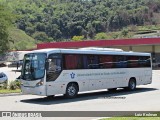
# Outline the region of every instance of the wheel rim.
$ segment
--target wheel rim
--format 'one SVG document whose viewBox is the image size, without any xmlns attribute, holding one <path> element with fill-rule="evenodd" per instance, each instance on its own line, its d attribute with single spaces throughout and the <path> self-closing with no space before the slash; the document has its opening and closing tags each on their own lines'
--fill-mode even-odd
<svg viewBox="0 0 160 120">
<path fill-rule="evenodd" d="M 135 83 L 136 82 L 132 81 L 130 83 L 130 88 L 133 89 L 135 88 Z"/>
<path fill-rule="evenodd" d="M 76 91 L 75 87 L 71 86 L 67 88 L 69 89 L 67 91 L 69 96 L 74 96 L 76 92 Z"/>
</svg>

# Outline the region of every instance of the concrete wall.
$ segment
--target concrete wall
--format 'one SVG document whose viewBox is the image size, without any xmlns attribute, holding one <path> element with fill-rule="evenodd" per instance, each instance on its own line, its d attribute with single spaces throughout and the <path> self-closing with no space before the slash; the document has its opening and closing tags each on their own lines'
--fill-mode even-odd
<svg viewBox="0 0 160 120">
<path fill-rule="evenodd" d="M 132 51 L 137 52 L 147 52 L 152 53 L 153 51 L 152 50 L 152 46 L 133 46 L 132 49 Z"/>
</svg>

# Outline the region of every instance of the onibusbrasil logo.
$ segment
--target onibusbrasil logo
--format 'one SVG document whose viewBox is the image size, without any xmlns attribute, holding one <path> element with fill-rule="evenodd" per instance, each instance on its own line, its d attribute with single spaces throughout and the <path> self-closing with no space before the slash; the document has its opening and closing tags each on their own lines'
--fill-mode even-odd
<svg viewBox="0 0 160 120">
<path fill-rule="evenodd" d="M 10 112 L 6 111 L 8 112 L 2 112 L 2 117 L 42 117 L 41 113 L 39 112 Z"/>
</svg>

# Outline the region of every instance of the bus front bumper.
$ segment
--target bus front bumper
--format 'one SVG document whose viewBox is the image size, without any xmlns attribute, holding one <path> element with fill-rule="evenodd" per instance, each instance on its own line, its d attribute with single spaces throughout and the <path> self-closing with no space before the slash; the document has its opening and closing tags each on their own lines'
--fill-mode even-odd
<svg viewBox="0 0 160 120">
<path fill-rule="evenodd" d="M 46 90 L 45 86 L 40 86 L 36 87 L 35 85 L 35 87 L 25 86 L 21 86 L 22 94 L 38 95 L 45 96 L 46 96 Z"/>
</svg>

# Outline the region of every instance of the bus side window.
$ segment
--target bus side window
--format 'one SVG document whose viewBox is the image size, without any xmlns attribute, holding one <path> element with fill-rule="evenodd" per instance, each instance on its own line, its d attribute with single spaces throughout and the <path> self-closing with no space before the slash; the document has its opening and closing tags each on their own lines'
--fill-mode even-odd
<svg viewBox="0 0 160 120">
<path fill-rule="evenodd" d="M 99 68 L 98 57 L 99 56 L 93 55 L 89 55 L 88 58 L 88 68 L 92 69 L 96 69 Z"/>
<path fill-rule="evenodd" d="M 146 57 L 146 67 L 151 67 L 151 58 L 150 57 Z"/>
<path fill-rule="evenodd" d="M 146 65 L 146 63 L 145 59 L 147 58 L 143 57 L 140 56 L 138 61 L 139 67 L 146 67 L 145 63 Z"/>
<path fill-rule="evenodd" d="M 100 62 L 99 63 L 102 69 L 103 68 L 112 68 L 113 66 L 113 56 L 109 55 L 105 56 L 104 54 L 103 56 L 99 56 L 99 60 Z"/>
<path fill-rule="evenodd" d="M 119 56 L 115 56 L 114 60 L 115 58 L 115 67 L 118 68 L 126 68 L 127 66 L 126 57 L 118 55 Z"/>
<path fill-rule="evenodd" d="M 88 62 L 87 55 L 83 55 L 83 64 L 84 62 L 83 67 L 84 69 L 88 69 Z"/>
<path fill-rule="evenodd" d="M 83 69 L 98 69 L 99 67 L 98 56 L 96 55 L 83 55 L 83 60 L 82 58 L 83 64 Z"/>
<path fill-rule="evenodd" d="M 65 62 L 65 69 L 77 69 L 78 65 L 78 55 L 66 55 L 64 56 Z"/>
<path fill-rule="evenodd" d="M 128 56 L 127 60 L 128 62 L 128 67 L 130 68 L 134 68 L 139 67 L 138 64 L 138 57 L 136 56 Z"/>
<path fill-rule="evenodd" d="M 146 56 L 140 56 L 139 59 L 139 66 L 142 67 L 150 67 L 151 66 L 150 62 L 150 58 Z"/>
<path fill-rule="evenodd" d="M 61 71 L 61 59 L 48 59 L 48 71 Z"/>
<path fill-rule="evenodd" d="M 84 65 L 83 60 L 83 56 L 81 55 L 77 55 L 77 69 L 83 69 L 83 63 Z"/>
</svg>

